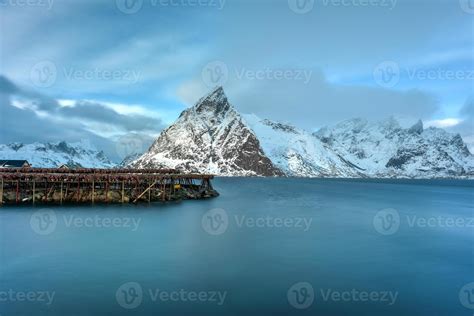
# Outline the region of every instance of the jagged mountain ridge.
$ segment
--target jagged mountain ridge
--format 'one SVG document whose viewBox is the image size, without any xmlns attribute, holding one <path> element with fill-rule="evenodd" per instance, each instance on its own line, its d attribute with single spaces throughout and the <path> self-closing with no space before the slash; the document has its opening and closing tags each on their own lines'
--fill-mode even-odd
<svg viewBox="0 0 474 316">
<path fill-rule="evenodd" d="M 218 87 L 208 95 L 199 100 L 194 106 L 184 111 L 175 123 L 163 131 L 148 151 L 129 165 L 133 167 L 143 168 L 157 167 L 176 168 L 188 172 L 213 173 L 218 175 L 233 176 L 259 175 L 264 176 L 327 177 L 391 177 L 426 178 L 449 177 L 474 177 L 474 159 L 459 135 L 452 135 L 441 129 L 435 128 L 424 129 L 421 121 L 409 128 L 403 129 L 396 120 L 392 118 L 378 123 L 369 123 L 365 120 L 359 119 L 349 120 L 330 127 L 323 128 L 316 133 L 310 133 L 290 125 L 259 118 L 254 115 L 240 115 L 229 102 L 222 87 Z"/>
<path fill-rule="evenodd" d="M 16 143 L 5 145 L 0 145 L 0 159 L 7 160 L 28 160 L 32 167 L 55 168 L 61 165 L 66 165 L 72 168 L 76 167 L 93 168 L 112 168 L 116 165 L 109 160 L 103 152 L 99 151 L 88 142 L 84 141 L 72 143 L 62 142 L 34 143 L 30 144 Z"/>
<path fill-rule="evenodd" d="M 459 134 L 451 134 L 442 129 L 432 127 L 425 129 L 421 120 L 409 128 L 403 128 L 393 117 L 381 122 L 371 123 L 363 119 L 356 119 L 344 121 L 332 127 L 323 128 L 314 134 L 333 150 L 363 170 L 367 177 L 398 177 L 421 178 L 474 177 L 474 158 Z"/>
</svg>

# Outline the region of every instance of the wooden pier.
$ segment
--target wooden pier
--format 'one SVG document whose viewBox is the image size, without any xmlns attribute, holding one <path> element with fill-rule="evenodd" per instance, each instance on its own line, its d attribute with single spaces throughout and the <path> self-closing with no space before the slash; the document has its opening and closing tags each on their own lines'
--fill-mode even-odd
<svg viewBox="0 0 474 316">
<path fill-rule="evenodd" d="M 23 204 L 67 204 L 122 203 L 133 203 L 208 198 L 218 196 L 217 192 L 213 189 L 211 182 L 213 175 L 193 174 L 184 174 L 172 169 L 73 169 L 18 168 L 0 168 L 0 205 Z"/>
</svg>

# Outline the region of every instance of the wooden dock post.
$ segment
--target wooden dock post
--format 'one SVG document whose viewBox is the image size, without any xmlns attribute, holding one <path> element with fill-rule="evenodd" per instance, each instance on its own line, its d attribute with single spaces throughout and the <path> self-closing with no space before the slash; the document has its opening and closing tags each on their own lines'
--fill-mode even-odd
<svg viewBox="0 0 474 316">
<path fill-rule="evenodd" d="M 78 179 L 77 192 L 77 201 L 79 204 L 80 200 L 80 182 Z"/>
<path fill-rule="evenodd" d="M 125 198 L 125 180 L 122 180 L 121 198 L 121 203 L 124 204 Z"/>
<path fill-rule="evenodd" d="M 165 201 L 165 197 L 166 193 L 165 188 L 165 181 L 163 178 L 162 183 L 162 187 L 161 185 L 162 189 L 162 201 Z"/>
<path fill-rule="evenodd" d="M 96 181 L 92 180 L 92 185 L 91 200 L 92 204 L 94 204 L 95 198 L 95 182 Z"/>
<path fill-rule="evenodd" d="M 63 200 L 63 182 L 65 181 L 61 181 L 60 188 L 60 203 L 62 206 Z"/>
<path fill-rule="evenodd" d="M 18 205 L 19 201 L 19 180 L 17 180 L 16 183 L 16 202 Z"/>
<path fill-rule="evenodd" d="M 108 178 L 106 182 L 106 186 L 105 195 L 106 195 L 105 200 L 107 204 L 109 201 L 109 180 Z"/>
<path fill-rule="evenodd" d="M 170 201 L 172 197 L 173 193 L 173 191 L 172 193 L 174 185 L 172 180 L 170 178 L 170 184 L 169 191 L 168 200 Z"/>
<path fill-rule="evenodd" d="M 35 192 L 36 194 L 35 189 L 36 189 L 35 185 L 35 181 L 33 179 L 33 187 L 32 192 L 33 196 L 32 197 L 32 202 L 34 206 L 35 203 Z"/>
<path fill-rule="evenodd" d="M 148 203 L 152 202 L 151 201 L 151 187 L 148 191 Z"/>
<path fill-rule="evenodd" d="M 0 193 L 0 208 L 3 204 L 3 191 L 4 181 L 2 176 L 1 180 Z"/>
</svg>

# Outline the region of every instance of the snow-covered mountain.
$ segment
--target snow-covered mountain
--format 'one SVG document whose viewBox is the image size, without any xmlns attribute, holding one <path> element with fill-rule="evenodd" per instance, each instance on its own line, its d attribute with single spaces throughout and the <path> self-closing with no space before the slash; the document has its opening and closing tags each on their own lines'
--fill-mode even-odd
<svg viewBox="0 0 474 316">
<path fill-rule="evenodd" d="M 158 138 L 147 152 L 131 164 L 132 167 L 143 168 L 174 168 L 190 172 L 213 173 L 211 174 L 246 176 L 253 175 L 276 176 L 283 174 L 270 160 L 264 153 L 256 136 L 229 102 L 222 88 L 219 87 L 198 101 L 196 105 L 182 112 L 177 121 L 161 133 Z"/>
<path fill-rule="evenodd" d="M 366 176 L 373 177 L 399 177 L 422 178 L 455 177 L 474 177 L 474 157 L 470 152 L 459 134 L 451 134 L 442 129 L 431 127 L 425 130 L 421 120 L 409 128 L 403 128 L 393 117 L 381 122 L 371 123 L 363 119 L 355 119 L 342 122 L 332 127 L 323 128 L 314 134 L 335 152 L 361 169 Z"/>
<path fill-rule="evenodd" d="M 105 155 L 102 151 L 99 151 L 86 141 L 82 141 L 75 143 L 58 142 L 54 143 L 34 143 L 30 144 L 14 143 L 6 145 L 0 145 L 0 159 L 5 160 L 28 160 L 33 167 L 37 167 L 54 168 L 64 164 L 70 167 L 101 168 L 111 168 L 115 166 Z"/>
<path fill-rule="evenodd" d="M 290 125 L 271 121 L 266 119 L 263 120 L 254 115 L 244 115 L 245 121 L 248 125 L 256 134 L 264 152 L 274 164 L 288 176 L 305 177 L 360 177 L 365 175 L 342 157 L 319 139 L 310 133 Z"/>
<path fill-rule="evenodd" d="M 424 129 L 421 121 L 410 128 L 402 128 L 394 118 L 373 124 L 360 119 L 343 122 L 333 127 L 326 127 L 313 134 L 293 126 L 258 118 L 254 115 L 240 115 L 228 101 L 223 89 L 219 87 L 203 98 L 194 106 L 184 111 L 175 123 L 163 132 L 147 152 L 128 165 L 141 168 L 160 167 L 175 168 L 190 172 L 214 173 L 218 175 L 239 176 L 246 175 L 316 177 L 399 177 L 422 178 L 447 177 L 474 177 L 474 157 L 468 150 L 461 137 L 436 128 Z"/>
</svg>

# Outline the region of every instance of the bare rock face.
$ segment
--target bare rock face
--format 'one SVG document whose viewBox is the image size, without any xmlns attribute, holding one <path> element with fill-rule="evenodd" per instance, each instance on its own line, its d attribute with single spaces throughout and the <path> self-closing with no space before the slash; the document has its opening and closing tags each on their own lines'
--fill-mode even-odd
<svg viewBox="0 0 474 316">
<path fill-rule="evenodd" d="M 281 176 L 285 174 L 273 164 L 269 158 L 265 155 L 255 134 L 246 124 L 229 102 L 222 87 L 218 87 L 208 95 L 198 101 L 196 105 L 182 112 L 177 121 L 161 133 L 158 138 L 146 153 L 131 163 L 131 167 L 144 168 L 158 168 L 162 167 L 173 168 L 187 172 L 210 173 L 219 175 L 246 176 L 258 175 L 263 176 Z"/>
</svg>

